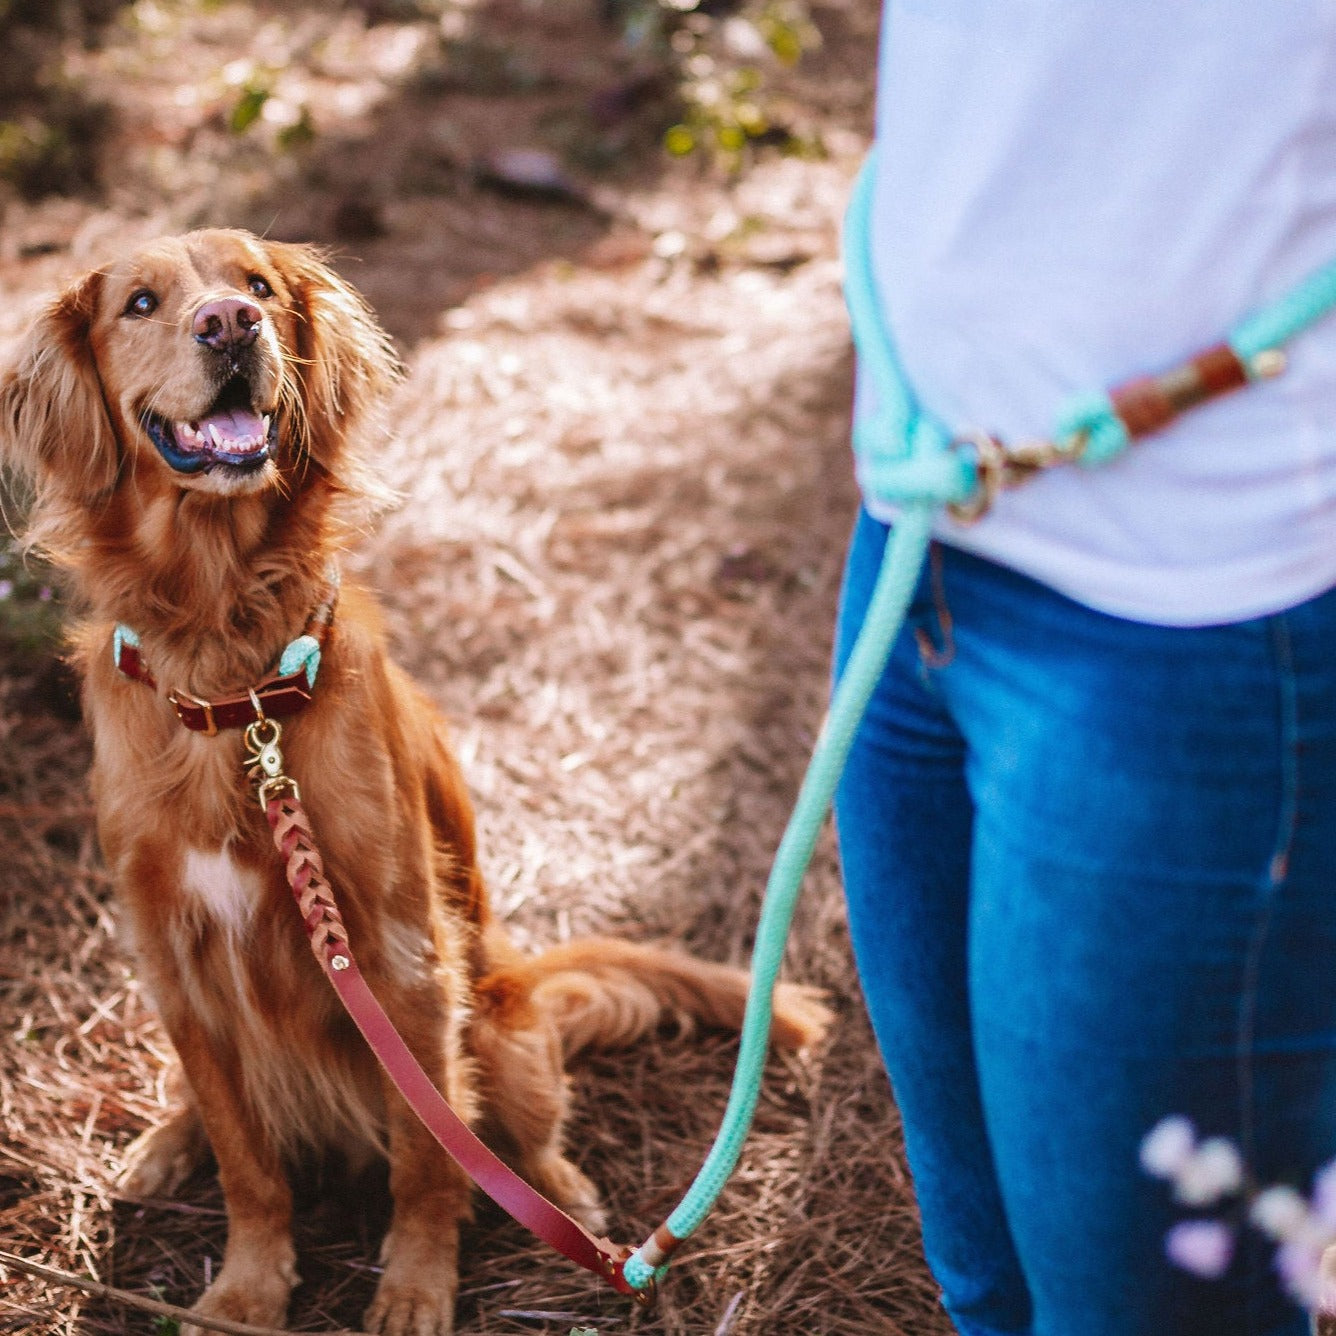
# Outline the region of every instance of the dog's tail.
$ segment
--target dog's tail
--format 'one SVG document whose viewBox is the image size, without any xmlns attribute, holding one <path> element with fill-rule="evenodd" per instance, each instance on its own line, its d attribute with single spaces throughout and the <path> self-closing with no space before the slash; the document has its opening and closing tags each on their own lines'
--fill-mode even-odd
<svg viewBox="0 0 1336 1336">
<path fill-rule="evenodd" d="M 480 983 L 480 992 L 496 1000 L 521 998 L 542 1011 L 554 1023 L 567 1059 L 584 1050 L 625 1047 L 667 1022 L 689 1032 L 696 1024 L 737 1030 L 742 1024 L 750 977 L 744 970 L 700 960 L 681 951 L 592 936 L 553 948 L 533 958 L 508 953 L 502 965 Z M 781 982 L 775 990 L 772 1040 L 783 1047 L 802 1048 L 820 1039 L 833 1019 L 820 988 Z"/>
</svg>

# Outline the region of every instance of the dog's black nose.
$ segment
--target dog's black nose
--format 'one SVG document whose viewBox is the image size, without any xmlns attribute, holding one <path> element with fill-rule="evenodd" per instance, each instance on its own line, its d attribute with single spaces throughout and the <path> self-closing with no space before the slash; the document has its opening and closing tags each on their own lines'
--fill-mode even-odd
<svg viewBox="0 0 1336 1336">
<path fill-rule="evenodd" d="M 263 317 L 261 309 L 253 303 L 241 297 L 229 297 L 206 302 L 194 314 L 193 333 L 196 340 L 218 351 L 236 350 L 254 343 Z"/>
</svg>

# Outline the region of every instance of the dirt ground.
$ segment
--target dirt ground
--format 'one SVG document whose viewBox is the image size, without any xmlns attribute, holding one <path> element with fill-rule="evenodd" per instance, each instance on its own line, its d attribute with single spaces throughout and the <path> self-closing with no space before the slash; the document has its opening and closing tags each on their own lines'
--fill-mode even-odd
<svg viewBox="0 0 1336 1336">
<path fill-rule="evenodd" d="M 334 245 L 339 266 L 372 300 L 410 365 L 383 471 L 403 496 L 347 563 L 383 594 L 398 655 L 449 714 L 480 816 L 483 863 L 495 903 L 525 943 L 599 930 L 681 941 L 712 959 L 746 961 L 762 884 L 822 712 L 841 549 L 854 506 L 846 437 L 851 361 L 838 288 L 837 217 L 869 128 L 876 0 L 821 0 L 812 10 L 824 44 L 780 80 L 786 114 L 821 151 L 797 157 L 761 150 L 737 177 L 667 157 L 621 103 L 639 97 L 644 72 L 589 0 L 482 0 L 446 9 L 440 25 L 357 7 L 139 1 L 70 62 L 72 75 L 113 110 L 101 195 L 6 204 L 0 236 L 0 345 L 13 337 L 44 292 L 131 241 L 208 222 Z M 165 1042 L 140 993 L 96 849 L 84 781 L 88 748 L 51 660 L 9 652 L 0 696 L 0 1248 L 176 1303 L 192 1303 L 220 1259 L 225 1227 L 215 1178 L 201 1173 L 177 1202 L 127 1203 L 112 1187 L 127 1143 L 166 1111 Z M 828 1048 L 805 1061 L 773 1059 L 753 1139 L 718 1212 L 683 1252 L 656 1313 L 646 1316 L 545 1250 L 484 1202 L 465 1244 L 459 1334 L 603 1332 L 941 1336 L 948 1331 L 921 1259 L 896 1118 L 855 991 L 830 838 L 821 845 L 788 954 L 788 975 L 829 988 L 840 1016 Z M 635 1243 L 672 1207 L 702 1159 L 724 1105 L 735 1046 L 726 1036 L 677 1037 L 580 1066 L 574 1156 L 606 1190 L 617 1235 Z M 303 1184 L 294 1330 L 356 1327 L 374 1284 L 384 1184 Z M 145 1316 L 11 1273 L 0 1292 L 0 1332 L 168 1332 Z M 543 194 L 489 176 L 486 164 L 507 149 L 556 146 L 571 175 Z M 240 133 L 227 121 L 258 78 L 268 94 L 257 123 Z"/>
</svg>

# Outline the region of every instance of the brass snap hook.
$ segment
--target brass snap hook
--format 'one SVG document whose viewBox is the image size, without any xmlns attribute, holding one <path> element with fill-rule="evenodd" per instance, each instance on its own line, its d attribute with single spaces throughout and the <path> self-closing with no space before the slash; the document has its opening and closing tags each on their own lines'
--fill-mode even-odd
<svg viewBox="0 0 1336 1336">
<path fill-rule="evenodd" d="M 1021 442 L 1007 449 L 1008 476 L 1004 485 L 1015 485 L 1044 470 L 1080 460 L 1086 451 L 1090 437 L 1090 429 L 1082 426 L 1069 436 L 1052 439 L 1039 438 Z"/>
<path fill-rule="evenodd" d="M 284 773 L 284 760 L 279 746 L 282 730 L 279 721 L 262 717 L 245 727 L 244 738 L 247 754 L 244 759 L 247 776 L 257 787 L 257 797 L 262 808 L 266 807 L 271 797 L 285 788 L 298 797 L 297 785 Z"/>
</svg>

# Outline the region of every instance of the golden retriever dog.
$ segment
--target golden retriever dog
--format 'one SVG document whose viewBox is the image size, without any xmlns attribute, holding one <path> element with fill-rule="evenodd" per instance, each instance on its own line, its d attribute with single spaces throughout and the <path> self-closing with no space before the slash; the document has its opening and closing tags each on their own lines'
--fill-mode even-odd
<svg viewBox="0 0 1336 1336">
<path fill-rule="evenodd" d="M 330 590 L 330 571 L 371 488 L 365 456 L 381 443 L 379 407 L 400 372 L 390 343 L 361 298 L 308 248 L 215 229 L 160 241 L 76 281 L 41 313 L 0 387 L 0 459 L 32 482 L 31 540 L 67 569 L 82 616 L 73 638 L 95 750 L 93 781 L 98 830 L 145 982 L 182 1064 L 187 1104 L 137 1143 L 124 1187 L 135 1196 L 169 1193 L 211 1147 L 225 1196 L 229 1228 L 223 1266 L 194 1311 L 260 1325 L 281 1326 L 296 1276 L 287 1170 L 296 1157 L 333 1149 L 354 1162 L 387 1155 L 393 1211 L 367 1327 L 386 1336 L 439 1336 L 452 1330 L 459 1225 L 469 1214 L 471 1185 L 411 1113 L 339 1006 L 309 947 L 268 828 L 243 771 L 241 729 L 188 730 L 175 703 L 234 697 L 266 679 Z M 477 862 L 471 805 L 438 711 L 390 661 L 372 598 L 360 589 L 342 588 L 307 706 L 282 724 L 287 772 L 298 781 L 363 974 L 439 1091 L 537 1187 L 594 1229 L 602 1225 L 595 1186 L 564 1154 L 565 1060 L 584 1046 L 624 1044 L 670 1020 L 737 1026 L 743 1009 L 746 974 L 672 951 L 595 937 L 527 958 L 491 917 Z M 797 1047 L 819 1036 L 828 1015 L 812 990 L 781 987 L 775 1038 Z M 126 636 L 127 627 L 145 671 L 136 680 L 116 659 Z"/>
</svg>

